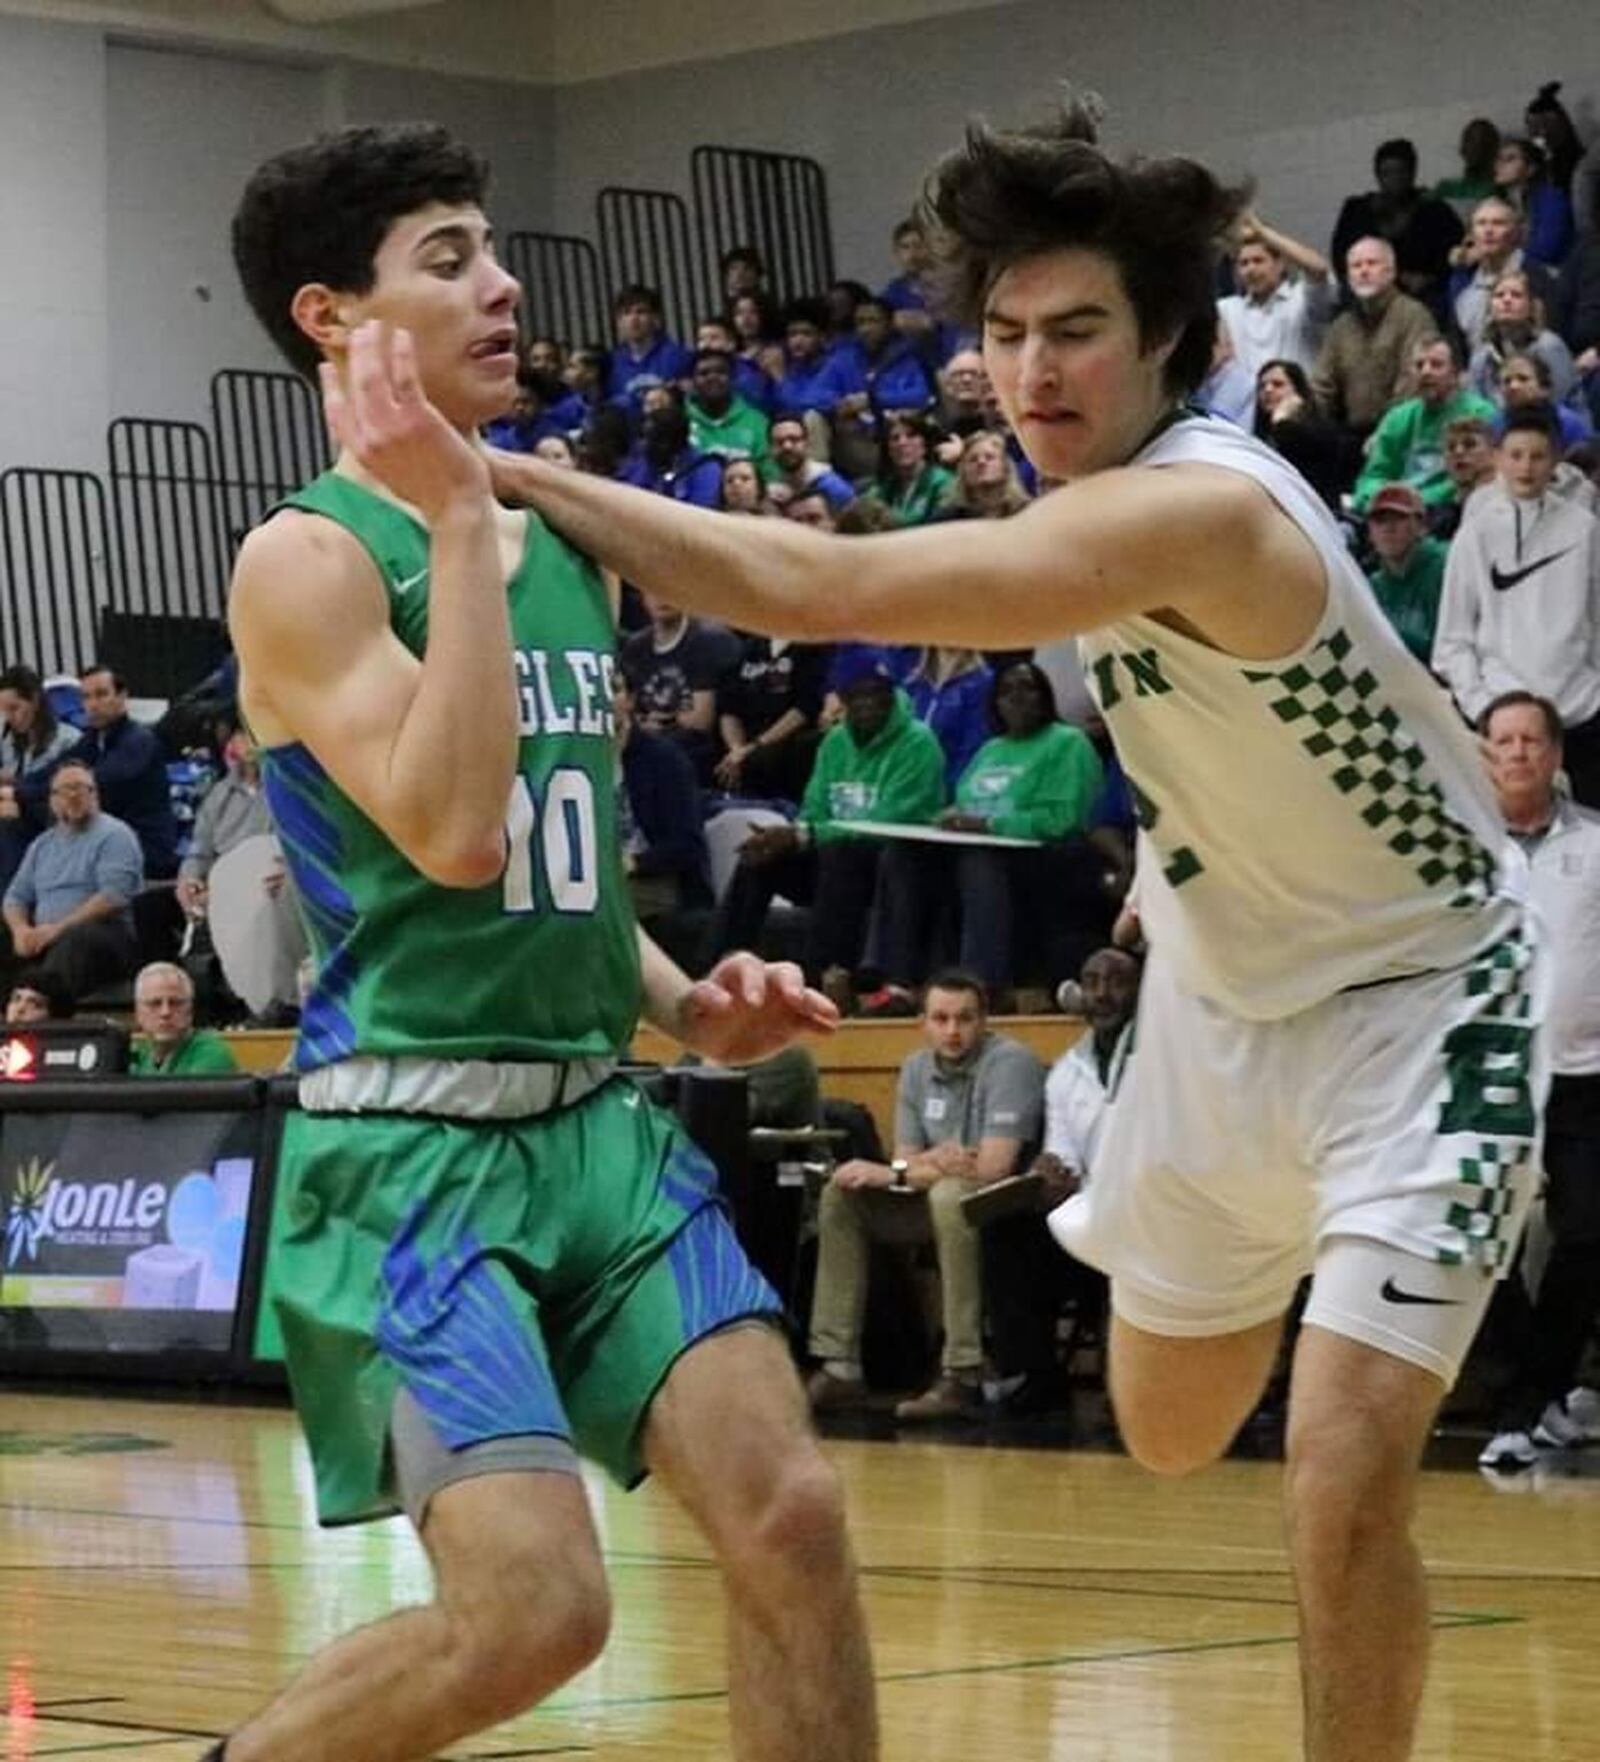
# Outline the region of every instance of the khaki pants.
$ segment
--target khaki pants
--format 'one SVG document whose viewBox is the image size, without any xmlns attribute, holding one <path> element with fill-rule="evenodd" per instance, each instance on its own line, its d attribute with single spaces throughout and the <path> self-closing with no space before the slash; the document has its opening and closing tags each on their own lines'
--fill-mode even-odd
<svg viewBox="0 0 1600 1762">
<path fill-rule="evenodd" d="M 820 1197 L 819 1254 L 808 1350 L 818 1358 L 858 1367 L 867 1289 L 869 1244 L 874 1240 L 892 1244 L 919 1244 L 934 1239 L 939 1269 L 944 1340 L 941 1366 L 948 1373 L 970 1375 L 983 1367 L 980 1236 L 961 1215 L 960 1202 L 971 1184 L 949 1176 L 923 1194 L 903 1195 L 878 1189 L 840 1189 L 830 1183 Z"/>
</svg>

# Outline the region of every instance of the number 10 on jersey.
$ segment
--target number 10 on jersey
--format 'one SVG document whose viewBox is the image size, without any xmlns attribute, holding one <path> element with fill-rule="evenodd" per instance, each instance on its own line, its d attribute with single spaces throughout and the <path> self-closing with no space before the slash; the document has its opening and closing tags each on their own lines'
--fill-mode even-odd
<svg viewBox="0 0 1600 1762">
<path fill-rule="evenodd" d="M 504 911 L 519 915 L 535 913 L 547 905 L 560 914 L 589 914 L 597 907 L 599 886 L 594 792 L 589 774 L 577 768 L 565 767 L 553 771 L 539 801 L 527 779 L 520 774 L 514 779 L 505 824 L 509 852 L 503 877 Z"/>
</svg>

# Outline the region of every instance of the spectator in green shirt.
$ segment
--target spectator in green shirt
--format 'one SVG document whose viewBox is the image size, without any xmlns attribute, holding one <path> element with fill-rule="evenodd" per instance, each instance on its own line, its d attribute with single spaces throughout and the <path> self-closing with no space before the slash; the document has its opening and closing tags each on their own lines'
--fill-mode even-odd
<svg viewBox="0 0 1600 1762">
<path fill-rule="evenodd" d="M 1000 670 L 989 693 L 989 720 L 998 733 L 978 749 L 959 779 L 954 803 L 938 819 L 950 831 L 1040 841 L 1033 847 L 907 843 L 894 846 L 884 858 L 880 915 L 886 987 L 862 1001 L 866 1013 L 907 1013 L 917 985 L 937 959 L 941 920 L 953 905 L 959 919 L 959 962 L 984 980 L 992 1003 L 1009 1007 L 1013 987 L 1026 980 L 1046 981 L 1076 971 L 1084 954 L 1107 939 L 1112 904 L 1104 876 L 1118 863 L 1088 839 L 1105 776 L 1091 740 L 1078 728 L 1059 722 L 1050 680 L 1034 662 L 1024 660 Z"/>
<path fill-rule="evenodd" d="M 194 1029 L 194 987 L 184 969 L 167 962 L 152 962 L 140 970 L 135 983 L 135 1022 L 142 1037 L 130 1058 L 130 1074 L 151 1077 L 187 1077 L 236 1074 L 240 1067 L 220 1033 Z"/>
<path fill-rule="evenodd" d="M 930 424 L 919 415 L 902 413 L 889 417 L 883 425 L 879 469 L 867 492 L 895 512 L 903 525 L 918 525 L 928 521 L 942 508 L 956 480 L 953 472 L 936 462 L 932 453 L 936 436 Z"/>
<path fill-rule="evenodd" d="M 1492 404 L 1462 387 L 1462 365 L 1454 343 L 1439 335 L 1417 343 L 1411 361 L 1417 395 L 1390 406 L 1371 437 L 1365 464 L 1354 489 L 1353 505 L 1364 514 L 1378 488 L 1400 480 L 1416 487 L 1428 507 L 1451 500 L 1454 487 L 1445 466 L 1444 432 L 1450 423 L 1464 416 L 1477 416 L 1492 420 L 1496 413 Z"/>
<path fill-rule="evenodd" d="M 1430 665 L 1449 545 L 1427 534 L 1427 509 L 1420 494 L 1408 483 L 1390 483 L 1375 492 L 1367 512 L 1367 534 L 1378 561 L 1368 577 L 1383 612 L 1412 653 L 1426 665 Z"/>
<path fill-rule="evenodd" d="M 856 822 L 929 823 L 945 801 L 944 757 L 937 739 L 913 714 L 905 694 L 896 688 L 885 661 L 876 651 L 862 650 L 839 663 L 838 687 L 845 718 L 822 738 L 796 821 L 760 827 L 741 845 L 738 864 L 719 903 L 711 931 L 711 959 L 735 947 L 755 947 L 774 895 L 812 904 L 804 964 L 827 984 L 836 999 L 847 994 L 860 961 L 885 841 L 853 831 Z"/>
<path fill-rule="evenodd" d="M 769 421 L 765 414 L 733 390 L 733 356 L 725 350 L 699 349 L 695 352 L 691 395 L 687 401 L 691 443 L 695 451 L 727 460 L 751 459 L 764 471 L 767 462 Z"/>
<path fill-rule="evenodd" d="M 1450 203 L 1464 222 L 1470 220 L 1472 210 L 1478 202 L 1496 193 L 1495 168 L 1501 141 L 1499 129 L 1491 120 L 1479 117 L 1466 122 L 1461 134 L 1458 149 L 1461 162 L 1461 176 L 1440 181 L 1433 189 L 1434 196 Z"/>
</svg>

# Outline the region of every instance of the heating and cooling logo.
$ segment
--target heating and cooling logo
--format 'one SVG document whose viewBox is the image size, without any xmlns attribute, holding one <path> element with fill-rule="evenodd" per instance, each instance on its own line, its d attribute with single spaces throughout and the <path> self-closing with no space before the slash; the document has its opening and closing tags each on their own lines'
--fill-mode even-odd
<svg viewBox="0 0 1600 1762">
<path fill-rule="evenodd" d="M 6 1267 L 15 1267 L 22 1259 L 37 1260 L 40 1243 L 48 1232 L 48 1216 L 55 1164 L 33 1157 L 18 1167 L 5 1229 Z"/>
<path fill-rule="evenodd" d="M 41 1246 L 50 1240 L 73 1246 L 138 1246 L 155 1239 L 168 1206 L 168 1188 L 160 1182 L 142 1182 L 134 1178 L 101 1182 L 63 1181 L 56 1177 L 55 1163 L 34 1157 L 18 1165 L 13 1184 L 13 1194 L 6 1224 L 6 1264 L 9 1269 L 24 1261 L 37 1262 Z M 210 1187 L 209 1177 L 199 1177 Z"/>
</svg>

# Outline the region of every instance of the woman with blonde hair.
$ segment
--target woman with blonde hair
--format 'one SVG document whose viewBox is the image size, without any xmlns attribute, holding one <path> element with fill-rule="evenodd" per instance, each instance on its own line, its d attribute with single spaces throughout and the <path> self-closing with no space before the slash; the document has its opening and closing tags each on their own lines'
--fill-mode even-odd
<svg viewBox="0 0 1600 1762">
<path fill-rule="evenodd" d="M 947 496 L 940 513 L 1002 519 L 1021 511 L 1031 501 L 1002 435 L 992 430 L 976 430 L 964 438 L 956 464 L 956 481 Z"/>
<path fill-rule="evenodd" d="M 1495 402 L 1501 370 L 1513 356 L 1533 356 L 1543 360 L 1550 372 L 1550 395 L 1556 403 L 1566 402 L 1577 378 L 1571 352 L 1563 339 L 1548 327 L 1544 303 L 1538 296 L 1525 269 L 1510 269 L 1497 277 L 1490 291 L 1490 315 L 1481 341 L 1471 358 L 1468 371 L 1469 388 Z"/>
</svg>

